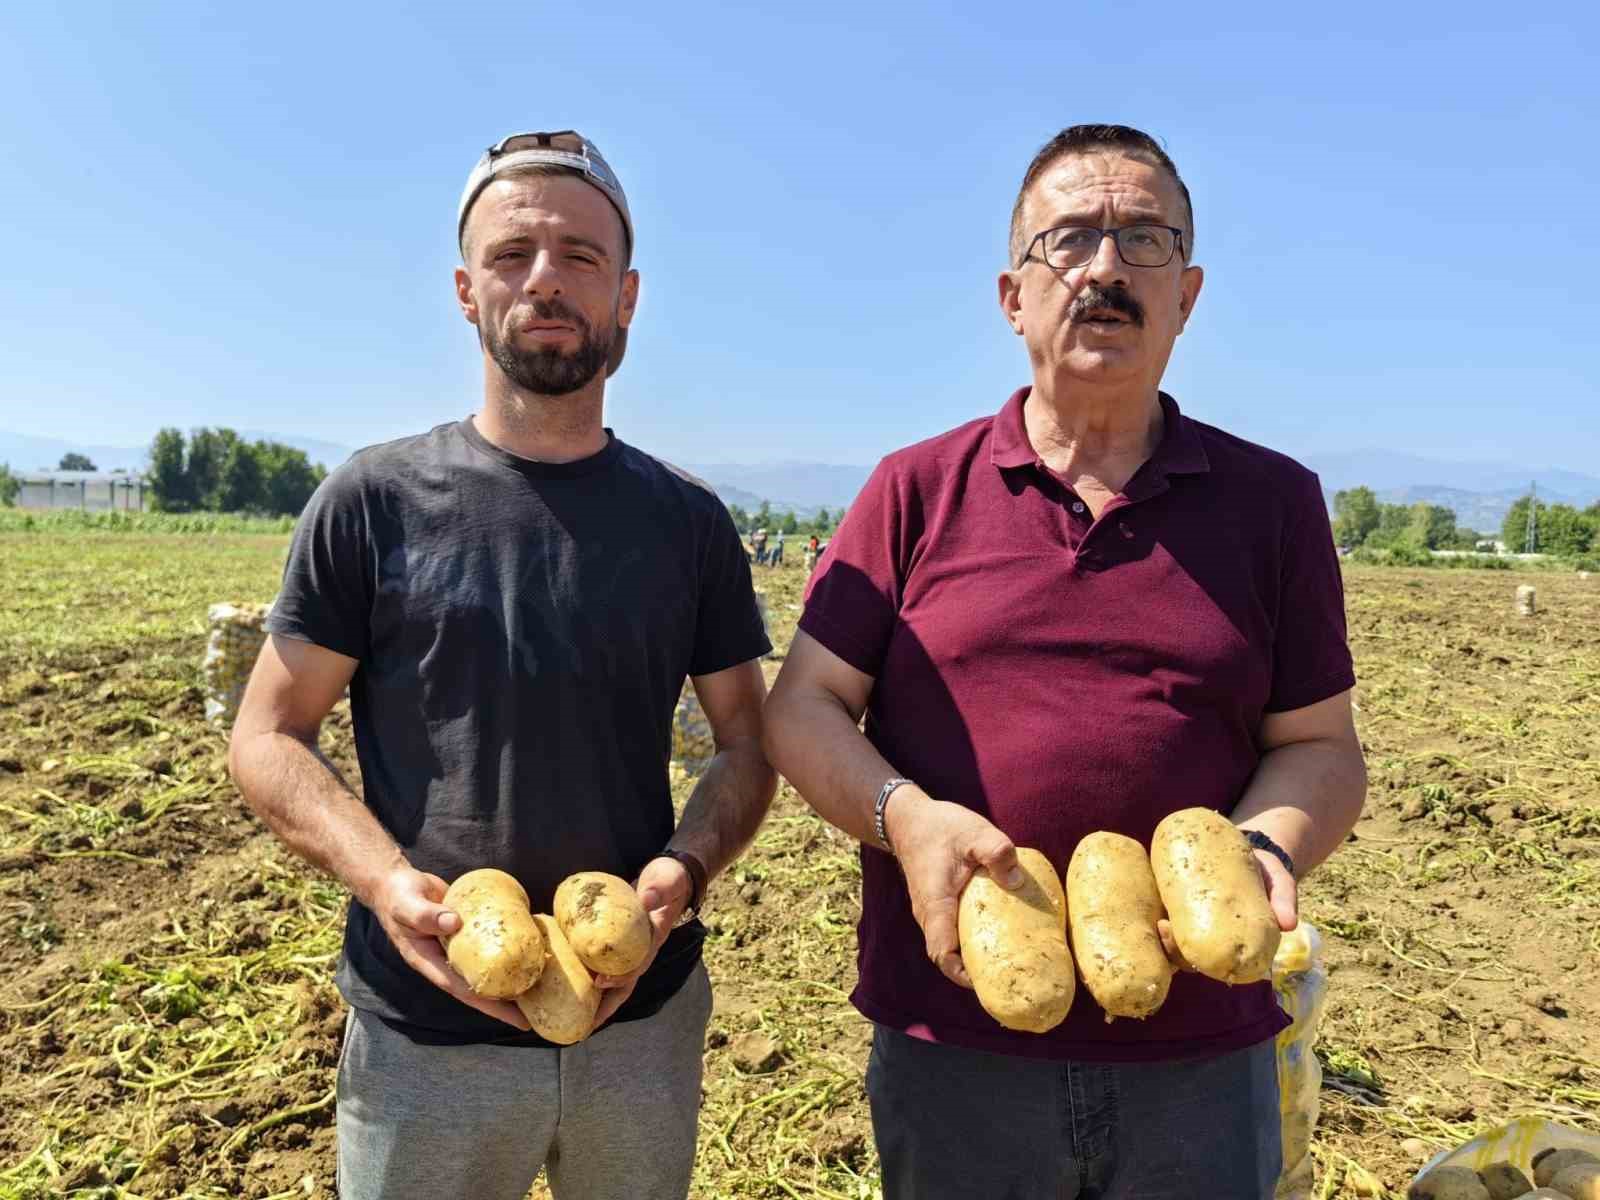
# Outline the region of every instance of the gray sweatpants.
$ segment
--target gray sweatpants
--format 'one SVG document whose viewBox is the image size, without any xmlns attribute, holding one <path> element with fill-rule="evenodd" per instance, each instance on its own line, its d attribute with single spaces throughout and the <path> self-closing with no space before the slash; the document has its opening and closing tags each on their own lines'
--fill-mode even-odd
<svg viewBox="0 0 1600 1200">
<path fill-rule="evenodd" d="M 1280 1119 L 1273 1041 L 1215 1057 L 1184 1062 L 1114 1065 L 1033 1060 L 936 1045 L 878 1025 L 869 1062 L 867 1083 L 875 1136 L 882 1163 L 884 1200 L 1196 1200 L 1270 1200 L 1281 1168 Z"/>
<path fill-rule="evenodd" d="M 563 1048 L 418 1045 L 368 1013 L 350 1012 L 337 1078 L 338 1189 L 341 1200 L 522 1200 L 543 1165 L 556 1200 L 683 1200 L 688 1191 L 696 1143 L 705 1030 L 711 1009 L 711 988 L 702 965 L 653 1017 L 607 1026 L 581 1044 Z"/>
</svg>

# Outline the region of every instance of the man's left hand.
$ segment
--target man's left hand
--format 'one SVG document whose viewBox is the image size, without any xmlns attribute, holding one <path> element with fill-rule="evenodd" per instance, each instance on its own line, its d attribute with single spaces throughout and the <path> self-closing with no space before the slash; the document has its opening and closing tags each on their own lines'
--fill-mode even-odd
<svg viewBox="0 0 1600 1200">
<path fill-rule="evenodd" d="M 671 858 L 656 858 L 647 863 L 635 885 L 636 891 L 652 925 L 653 937 L 649 953 L 638 969 L 625 976 L 596 975 L 594 984 L 604 991 L 591 1033 L 604 1025 L 631 995 L 640 978 L 646 973 L 692 896 L 693 883 L 683 863 Z"/>
<path fill-rule="evenodd" d="M 1276 857 L 1264 851 L 1256 850 L 1254 856 L 1269 903 L 1281 931 L 1290 932 L 1298 926 L 1297 900 L 1297 881 Z M 1185 959 L 1178 947 L 1168 919 L 1164 917 L 1157 922 L 1157 931 L 1174 970 L 1191 972 L 1195 969 Z"/>
<path fill-rule="evenodd" d="M 1298 924 L 1297 882 L 1275 855 L 1256 849 L 1254 856 L 1271 907 L 1281 930 L 1287 932 L 1294 930 Z"/>
</svg>

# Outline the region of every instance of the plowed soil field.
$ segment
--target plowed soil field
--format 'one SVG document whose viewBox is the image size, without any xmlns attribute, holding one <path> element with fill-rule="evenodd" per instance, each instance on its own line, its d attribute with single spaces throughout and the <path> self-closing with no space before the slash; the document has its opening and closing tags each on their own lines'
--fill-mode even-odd
<svg viewBox="0 0 1600 1200">
<path fill-rule="evenodd" d="M 280 536 L 226 536 L 0 534 L 0 1118 L 0 1197 L 305 1197 L 333 1195 L 333 1081 L 344 1014 L 331 980 L 345 901 L 341 888 L 288 856 L 243 805 L 226 777 L 224 735 L 204 721 L 200 671 L 208 603 L 265 600 L 274 593 L 287 540 Z M 1357 1165 L 1393 1196 L 1428 1155 L 1513 1116 L 1534 1113 L 1600 1133 L 1600 582 L 1569 574 L 1351 569 L 1347 577 L 1360 725 L 1372 780 L 1366 814 L 1352 839 L 1303 888 L 1303 912 L 1325 935 L 1333 985 L 1317 1051 L 1326 1075 L 1315 1151 L 1321 1196 L 1373 1194 Z M 867 1028 L 845 999 L 854 979 L 855 851 L 784 786 L 754 850 L 711 892 L 708 962 L 715 984 L 695 1196 L 873 1198 L 876 1171 L 862 1082 Z M 798 564 L 758 572 L 781 654 L 793 632 L 804 575 Z M 356 778 L 347 712 L 328 722 L 324 746 Z M 1511 604 L 1517 582 L 1538 585 L 1541 614 L 1519 619 Z"/>
</svg>

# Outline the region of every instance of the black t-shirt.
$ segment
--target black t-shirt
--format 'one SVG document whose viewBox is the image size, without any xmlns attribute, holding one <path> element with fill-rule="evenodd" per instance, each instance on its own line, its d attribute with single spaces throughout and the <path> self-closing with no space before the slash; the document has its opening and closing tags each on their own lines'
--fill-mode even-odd
<svg viewBox="0 0 1600 1200">
<path fill-rule="evenodd" d="M 746 555 L 726 508 L 706 485 L 610 436 L 606 448 L 584 461 L 551 465 L 522 459 L 485 441 L 470 419 L 361 451 L 324 480 L 296 526 L 281 592 L 264 627 L 359 660 L 351 685 L 352 716 L 365 801 L 417 869 L 452 880 L 469 869 L 496 866 L 522 882 L 536 912 L 549 912 L 557 884 L 576 870 L 600 870 L 633 880 L 675 829 L 668 777 L 673 712 L 685 677 L 710 674 L 759 657 L 771 649 L 755 602 Z M 424 1041 L 546 1045 L 460 1003 L 416 974 L 399 956 L 370 910 L 352 900 L 336 981 L 345 999 Z M 693 922 L 674 932 L 615 1020 L 648 1017 L 678 989 L 699 960 L 704 928 Z"/>
</svg>

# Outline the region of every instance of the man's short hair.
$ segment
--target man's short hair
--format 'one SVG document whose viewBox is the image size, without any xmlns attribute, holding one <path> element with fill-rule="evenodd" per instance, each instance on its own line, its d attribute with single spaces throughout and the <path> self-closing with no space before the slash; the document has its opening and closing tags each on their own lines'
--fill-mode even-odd
<svg viewBox="0 0 1600 1200">
<path fill-rule="evenodd" d="M 589 183 L 582 172 L 574 168 L 552 163 L 527 163 L 510 167 L 495 174 L 493 181 L 560 176 L 570 177 Z M 623 229 L 623 250 L 621 270 L 624 275 L 631 267 L 631 240 L 624 224 Z M 472 207 L 469 206 L 462 219 L 463 243 L 461 247 L 463 262 L 466 258 L 465 231 Z"/>
<path fill-rule="evenodd" d="M 1165 170 L 1176 182 L 1184 204 L 1185 228 L 1184 248 L 1186 259 L 1193 254 L 1194 226 L 1193 208 L 1188 190 L 1172 160 L 1158 142 L 1148 134 L 1129 126 L 1110 124 L 1080 124 L 1063 129 L 1039 150 L 1027 169 L 1013 207 L 1010 226 L 1010 261 L 1014 267 L 1025 251 L 1026 236 L 1023 227 L 1025 202 L 1029 189 L 1041 174 L 1061 159 L 1074 155 L 1112 151 Z"/>
</svg>

